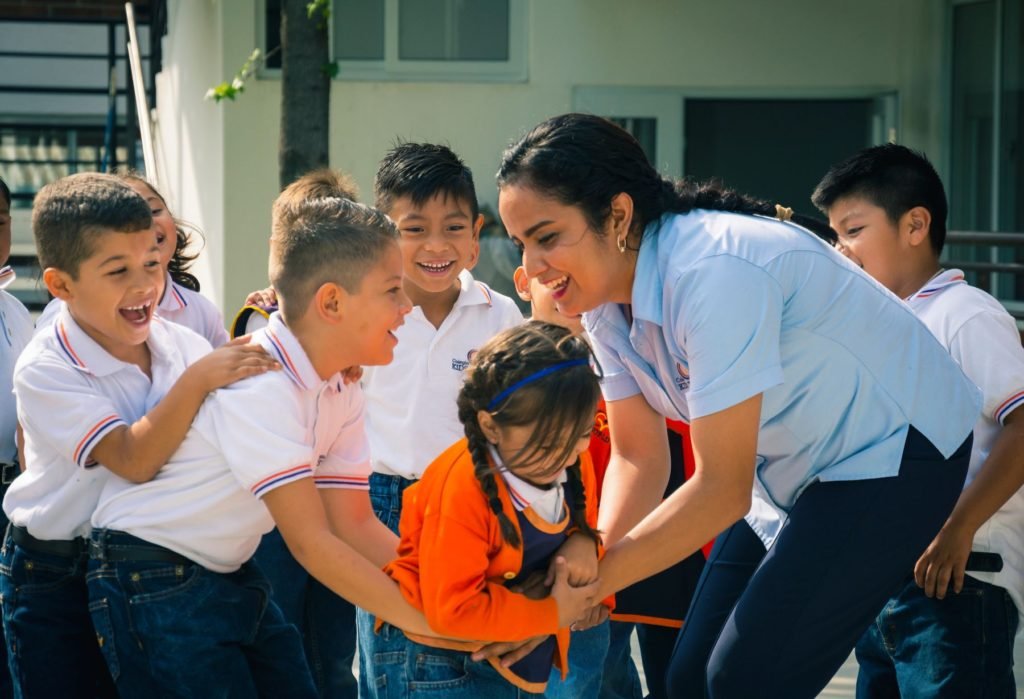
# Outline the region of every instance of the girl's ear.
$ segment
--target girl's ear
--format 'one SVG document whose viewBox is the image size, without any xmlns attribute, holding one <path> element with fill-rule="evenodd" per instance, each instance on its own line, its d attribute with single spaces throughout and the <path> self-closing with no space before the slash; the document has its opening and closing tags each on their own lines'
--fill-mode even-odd
<svg viewBox="0 0 1024 699">
<path fill-rule="evenodd" d="M 496 445 L 499 443 L 501 434 L 500 429 L 490 413 L 484 410 L 479 410 L 477 414 L 477 421 L 482 433 L 489 443 Z"/>
</svg>

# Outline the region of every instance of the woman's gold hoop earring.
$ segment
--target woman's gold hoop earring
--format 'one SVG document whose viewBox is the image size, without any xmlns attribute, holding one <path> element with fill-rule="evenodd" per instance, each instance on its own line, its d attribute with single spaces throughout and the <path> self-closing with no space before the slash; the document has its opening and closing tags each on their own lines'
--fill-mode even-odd
<svg viewBox="0 0 1024 699">
<path fill-rule="evenodd" d="M 624 236 L 617 239 L 617 248 L 620 253 L 624 254 L 626 250 L 626 237 Z"/>
</svg>

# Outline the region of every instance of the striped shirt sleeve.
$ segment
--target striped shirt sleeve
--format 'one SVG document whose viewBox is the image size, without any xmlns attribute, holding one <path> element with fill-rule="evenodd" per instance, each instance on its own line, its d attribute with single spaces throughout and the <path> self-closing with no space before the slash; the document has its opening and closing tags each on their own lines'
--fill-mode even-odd
<svg viewBox="0 0 1024 699">
<path fill-rule="evenodd" d="M 91 457 L 92 451 L 106 436 L 119 427 L 127 424 L 110 398 L 101 391 L 96 377 L 64 363 L 41 361 L 23 364 L 14 381 L 19 421 L 35 438 L 48 442 L 51 449 L 84 468 L 94 467 L 98 464 Z"/>
</svg>

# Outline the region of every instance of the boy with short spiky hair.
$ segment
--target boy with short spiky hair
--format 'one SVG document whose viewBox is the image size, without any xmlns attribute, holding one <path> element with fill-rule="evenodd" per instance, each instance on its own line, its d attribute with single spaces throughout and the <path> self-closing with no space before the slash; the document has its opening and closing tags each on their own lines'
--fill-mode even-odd
<svg viewBox="0 0 1024 699">
<path fill-rule="evenodd" d="M 90 519 L 103 487 L 110 482 L 143 482 L 152 478 L 179 445 L 207 393 L 221 386 L 276 366 L 261 348 L 236 343 L 211 353 L 209 343 L 188 329 L 153 317 L 165 281 L 148 204 L 128 186 L 113 176 L 87 173 L 66 177 L 43 188 L 34 200 L 33 229 L 46 288 L 66 303 L 54 323 L 38 333 L 20 356 L 13 375 L 19 421 L 24 430 L 24 469 L 4 498 L 4 510 L 11 522 L 0 557 L 0 583 L 8 648 L 17 649 L 8 660 L 16 690 L 22 696 L 96 697 L 114 695 L 114 688 L 98 651 L 97 638 L 88 613 L 85 575 Z M 53 658 L 61 658 L 61 672 L 53 672 Z"/>
<path fill-rule="evenodd" d="M 424 618 L 410 606 L 380 568 L 394 556 L 394 537 L 370 512 L 365 493 L 370 454 L 363 429 L 363 398 L 358 384 L 345 385 L 341 372 L 349 366 L 390 362 L 398 328 L 410 307 L 401 286 L 401 260 L 392 223 L 379 212 L 337 197 L 299 202 L 289 216 L 276 219 L 271 239 L 270 274 L 281 308 L 251 340 L 282 362 L 283 371 L 240 382 L 209 396 L 181 447 L 154 481 L 139 486 L 110 482 L 93 517 L 89 595 L 97 623 L 105 622 L 116 632 L 103 650 L 111 667 L 119 666 L 118 688 L 125 696 L 140 696 L 170 685 L 189 695 L 245 695 L 255 685 L 263 696 L 316 696 L 295 627 L 284 622 L 259 568 L 249 562 L 262 536 L 275 525 L 298 562 L 334 592 L 396 624 L 408 623 L 429 634 Z"/>
<path fill-rule="evenodd" d="M 859 666 L 857 697 L 916 696 L 1014 696 L 1013 641 L 1024 605 L 1024 491 L 1024 409 L 1024 356 L 1015 322 L 1000 304 L 985 292 L 966 284 L 961 270 L 942 269 L 939 259 L 945 240 L 947 205 L 941 180 L 925 156 L 897 144 L 871 147 L 832 167 L 816 188 L 811 200 L 828 216 L 839 237 L 838 248 L 891 291 L 904 299 L 984 393 L 984 410 L 975 427 L 973 448 L 965 488 L 947 522 L 919 559 L 902 589 L 892 598 L 855 648 Z"/>
<path fill-rule="evenodd" d="M 476 349 L 502 330 L 522 322 L 522 314 L 512 300 L 471 277 L 479 255 L 479 235 L 482 225 L 471 171 L 451 149 L 442 145 L 422 143 L 400 143 L 388 152 L 380 163 L 374 182 L 375 205 L 397 224 L 404 271 L 403 287 L 415 307 L 398 333 L 401 340 L 391 365 L 367 370 L 362 380 L 367 397 L 367 423 L 373 466 L 369 492 L 378 516 L 397 534 L 404 488 L 416 480 L 434 458 L 462 436 L 455 403 L 465 369 Z"/>
</svg>

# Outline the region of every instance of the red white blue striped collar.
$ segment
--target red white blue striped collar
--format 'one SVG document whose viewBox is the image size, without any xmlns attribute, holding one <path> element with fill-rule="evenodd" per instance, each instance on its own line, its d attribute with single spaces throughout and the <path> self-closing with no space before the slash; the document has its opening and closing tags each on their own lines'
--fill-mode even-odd
<svg viewBox="0 0 1024 699">
<path fill-rule="evenodd" d="M 466 305 L 482 305 L 493 306 L 492 290 L 485 284 L 474 279 L 471 273 L 467 270 L 463 270 L 459 275 L 460 293 L 455 303 L 455 307 Z"/>
<path fill-rule="evenodd" d="M 324 382 L 316 371 L 300 343 L 284 322 L 279 312 L 273 312 L 269 318 L 268 325 L 254 335 L 254 340 L 260 343 L 282 366 L 284 373 L 302 390 L 311 390 L 319 388 Z"/>
<path fill-rule="evenodd" d="M 98 376 L 104 376 L 112 374 L 128 366 L 135 366 L 114 357 L 83 330 L 74 319 L 65 303 L 48 332 L 53 333 L 59 354 L 71 365 L 80 370 Z M 146 340 L 155 361 L 165 359 L 164 342 L 160 340 L 154 341 Z M 166 332 L 159 318 L 155 317 L 150 321 L 150 335 Z"/>
<path fill-rule="evenodd" d="M 958 269 L 951 269 L 947 270 L 942 270 L 928 281 L 922 289 L 906 299 L 907 303 L 913 304 L 916 301 L 934 296 L 940 293 L 949 287 L 966 283 L 963 272 Z"/>
<path fill-rule="evenodd" d="M 164 293 L 157 306 L 158 310 L 163 311 L 179 311 L 187 307 L 189 304 L 185 296 L 183 287 L 175 283 L 168 273 L 165 280 L 165 288 Z"/>
</svg>

